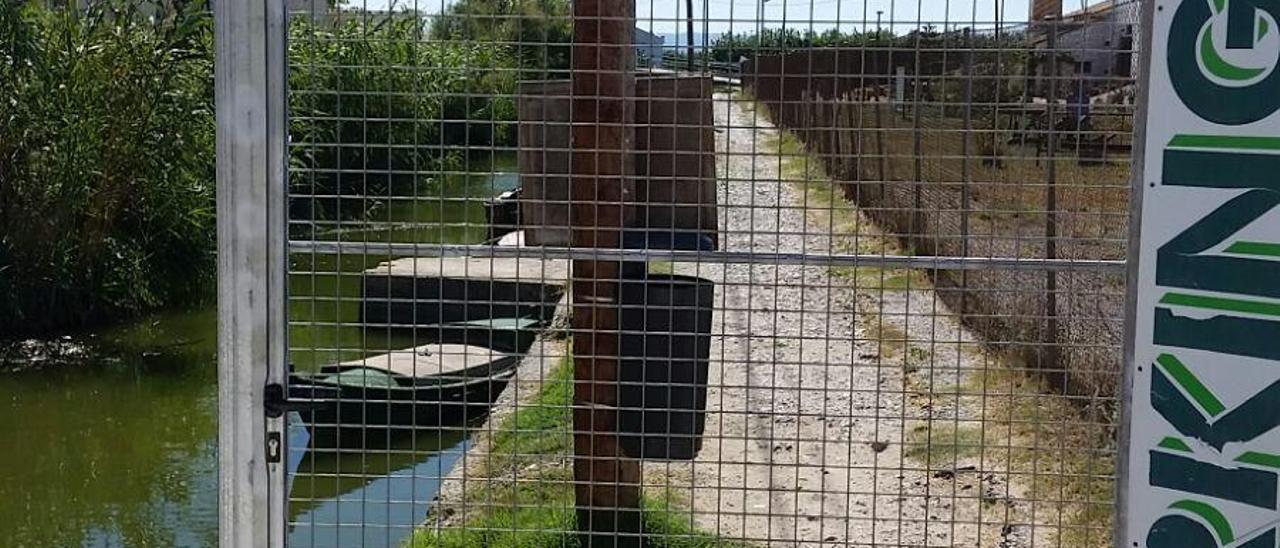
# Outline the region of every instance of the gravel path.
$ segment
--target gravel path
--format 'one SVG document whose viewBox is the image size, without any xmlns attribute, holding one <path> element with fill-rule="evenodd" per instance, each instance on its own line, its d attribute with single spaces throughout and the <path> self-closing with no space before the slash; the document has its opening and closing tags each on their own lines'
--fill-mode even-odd
<svg viewBox="0 0 1280 548">
<path fill-rule="evenodd" d="M 965 461 L 926 467 L 904 456 L 902 445 L 907 429 L 927 419 L 962 420 L 964 405 L 940 405 L 931 397 L 921 398 L 915 377 L 926 374 L 934 386 L 957 383 L 970 355 L 955 348 L 939 348 L 937 341 L 974 341 L 944 313 L 930 291 L 865 291 L 823 267 L 679 263 L 674 271 L 717 280 L 707 428 L 703 450 L 693 463 L 645 463 L 646 489 L 663 492 L 692 508 L 697 528 L 729 538 L 770 546 L 896 546 L 1021 545 L 1010 540 L 1011 528 L 996 524 L 1003 538 L 980 542 L 978 522 L 1007 522 L 1012 504 L 1009 486 L 994 474 L 938 473 L 938 468 L 966 469 Z M 804 194 L 796 181 L 786 181 L 778 153 L 777 131 L 751 104 L 716 96 L 716 120 L 722 243 L 726 251 L 832 253 L 832 232 L 807 215 Z M 884 324 L 896 324 L 914 346 L 888 357 L 870 331 L 885 333 Z M 903 362 L 908 354 L 920 357 L 925 367 L 909 374 Z M 1006 500 L 1003 513 L 990 507 L 995 499 Z"/>
<path fill-rule="evenodd" d="M 866 287 L 825 267 L 677 263 L 674 271 L 717 281 L 705 446 L 691 463 L 645 462 L 643 482 L 649 495 L 664 495 L 692 511 L 696 529 L 759 546 L 975 546 L 1007 548 L 1052 544 L 1054 511 L 1035 507 L 1007 463 L 992 462 L 985 451 L 939 453 L 919 450 L 921 428 L 980 431 L 985 443 L 1014 443 L 992 424 L 985 398 L 946 395 L 991 364 L 977 343 L 926 285 L 908 290 Z M 787 179 L 779 154 L 777 130 L 751 104 L 716 95 L 720 236 L 725 251 L 829 254 L 836 244 L 821 212 L 807 205 L 801 181 Z M 496 478 L 486 478 L 484 436 L 470 449 L 468 462 L 451 473 L 426 526 L 455 527 L 466 521 L 462 477 L 474 485 Z M 533 355 L 495 413 L 495 419 L 529 402 L 554 359 Z M 554 343 L 541 351 L 555 358 L 565 350 Z M 873 224 L 865 223 L 857 233 L 878 238 Z"/>
</svg>

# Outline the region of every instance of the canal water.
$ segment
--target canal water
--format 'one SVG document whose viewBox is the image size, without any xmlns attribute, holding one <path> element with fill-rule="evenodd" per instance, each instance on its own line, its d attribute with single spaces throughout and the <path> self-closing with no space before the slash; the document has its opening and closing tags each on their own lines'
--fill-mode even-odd
<svg viewBox="0 0 1280 548">
<path fill-rule="evenodd" d="M 195 309 L 159 312 L 124 325 L 41 340 L 4 343 L 8 357 L 0 357 L 0 468 L 0 544 L 7 546 L 214 546 L 217 532 L 216 434 L 216 314 L 212 303 Z M 289 517 L 292 546 L 398 546 L 425 514 L 442 478 L 467 449 L 465 431 L 426 431 L 391 441 L 390 450 L 363 455 L 326 453 L 305 456 L 294 483 Z M 360 296 L 359 272 L 388 257 L 349 255 L 296 255 L 291 261 L 291 359 L 302 368 L 413 345 L 412 335 L 340 324 L 356 322 L 359 303 L 334 298 Z M 481 242 L 487 234 L 482 199 L 515 186 L 514 157 L 501 157 L 482 174 L 469 175 L 449 192 L 476 199 L 461 201 L 424 200 L 398 203 L 384 210 L 386 225 L 379 231 L 335 232 L 328 237 L 369 241 Z M 369 527 L 333 529 L 335 523 L 368 523 Z"/>
</svg>

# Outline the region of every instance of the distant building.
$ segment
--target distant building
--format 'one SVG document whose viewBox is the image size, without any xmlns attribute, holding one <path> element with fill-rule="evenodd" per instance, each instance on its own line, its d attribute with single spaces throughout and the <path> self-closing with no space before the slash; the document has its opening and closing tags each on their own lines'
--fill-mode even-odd
<svg viewBox="0 0 1280 548">
<path fill-rule="evenodd" d="M 1074 74 L 1096 78 L 1118 77 L 1129 78 L 1137 74 L 1136 36 L 1140 17 L 1140 3 L 1136 0 L 1108 0 L 1085 9 L 1064 15 L 1057 46 L 1059 50 L 1069 51 L 1075 61 Z"/>
<path fill-rule="evenodd" d="M 1056 18 L 1062 16 L 1062 0 L 1033 0 L 1030 7 L 1031 9 L 1029 16 L 1029 21 L 1042 21 L 1048 18 Z"/>
<path fill-rule="evenodd" d="M 1057 32 L 1055 50 L 1059 52 L 1057 81 L 1070 80 L 1092 92 L 1113 89 L 1127 85 L 1138 72 L 1137 38 L 1140 19 L 1140 4 L 1138 0 L 1105 0 L 1066 14 L 1055 13 L 1055 8 L 1060 9 L 1061 0 L 1036 0 L 1032 14 L 1039 17 L 1031 22 L 1031 39 L 1036 50 L 1043 51 L 1050 47 L 1049 31 Z M 1050 62 L 1041 62 L 1035 71 L 1039 80 L 1048 74 Z"/>
<path fill-rule="evenodd" d="M 657 67 L 662 67 L 665 37 L 660 35 L 656 35 L 638 27 L 634 29 L 633 42 L 635 49 L 636 62 L 638 66 Z"/>
</svg>

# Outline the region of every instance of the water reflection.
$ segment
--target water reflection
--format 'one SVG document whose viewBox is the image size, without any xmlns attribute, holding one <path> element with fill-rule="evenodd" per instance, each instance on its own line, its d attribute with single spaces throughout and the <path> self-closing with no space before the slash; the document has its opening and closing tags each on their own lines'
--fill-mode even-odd
<svg viewBox="0 0 1280 548">
<path fill-rule="evenodd" d="M 368 547 L 400 546 L 418 524 L 422 523 L 443 479 L 466 451 L 466 435 L 461 429 L 400 436 L 388 447 L 372 451 L 311 451 L 305 456 L 290 497 L 290 546 L 317 547 L 363 546 Z"/>
<path fill-rule="evenodd" d="M 0 438 L 0 466 L 9 473 L 0 474 L 0 534 L 9 546 L 199 546 L 216 544 L 216 399 L 211 310 L 152 317 L 134 326 L 107 331 L 95 337 L 72 338 L 61 343 L 76 350 L 73 357 L 44 363 L 39 369 L 0 375 Z"/>
</svg>

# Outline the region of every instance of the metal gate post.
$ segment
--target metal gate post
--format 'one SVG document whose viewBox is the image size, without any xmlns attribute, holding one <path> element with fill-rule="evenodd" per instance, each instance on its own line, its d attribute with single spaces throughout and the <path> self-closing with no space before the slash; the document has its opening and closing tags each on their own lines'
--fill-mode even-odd
<svg viewBox="0 0 1280 548">
<path fill-rule="evenodd" d="M 575 372 L 573 421 L 575 454 L 574 471 L 578 526 L 584 548 L 640 546 L 639 463 L 625 456 L 619 444 L 617 402 L 620 261 L 612 260 L 574 260 L 572 289 Z M 574 46 L 572 58 L 571 108 L 572 158 L 571 203 L 572 247 L 580 249 L 619 248 L 625 219 L 624 199 L 631 170 L 630 150 L 634 109 L 635 84 L 632 44 L 634 5 L 633 0 L 580 0 L 574 3 Z"/>
<path fill-rule="evenodd" d="M 285 13 L 282 0 L 220 0 L 214 3 L 216 104 L 217 108 L 218 376 L 219 545 L 224 547 L 284 546 L 284 442 L 282 418 L 268 419 L 264 412 L 263 390 L 266 383 L 281 382 L 286 373 L 285 220 L 286 127 L 284 61 Z"/>
<path fill-rule="evenodd" d="M 1144 192 L 1146 188 L 1147 134 L 1150 111 L 1152 54 L 1155 22 L 1155 2 L 1146 2 L 1141 6 L 1139 25 L 1139 59 L 1136 85 L 1132 161 L 1130 175 L 1129 224 L 1127 244 L 1127 267 L 1125 277 L 1126 296 L 1123 335 L 1123 351 L 1121 364 L 1120 411 L 1118 420 L 1115 477 L 1115 513 L 1112 525 L 1112 547 L 1117 548 L 1129 548 L 1131 456 L 1131 420 L 1134 411 L 1133 407 L 1137 342 L 1138 288 L 1141 281 L 1139 269 L 1142 251 L 1142 217 Z"/>
</svg>

